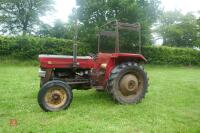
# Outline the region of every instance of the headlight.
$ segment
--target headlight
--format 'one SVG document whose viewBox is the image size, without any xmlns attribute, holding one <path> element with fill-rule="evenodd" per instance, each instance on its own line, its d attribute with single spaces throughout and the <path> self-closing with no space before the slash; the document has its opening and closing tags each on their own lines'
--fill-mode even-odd
<svg viewBox="0 0 200 133">
<path fill-rule="evenodd" d="M 39 77 L 43 77 L 43 79 L 46 75 L 46 71 L 44 71 L 40 69 L 39 70 Z"/>
</svg>

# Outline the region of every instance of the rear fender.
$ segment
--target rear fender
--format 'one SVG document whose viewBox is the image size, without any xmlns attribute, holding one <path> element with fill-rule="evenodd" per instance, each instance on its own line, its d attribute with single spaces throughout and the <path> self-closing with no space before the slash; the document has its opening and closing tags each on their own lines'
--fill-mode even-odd
<svg viewBox="0 0 200 133">
<path fill-rule="evenodd" d="M 109 61 L 108 62 L 106 68 L 104 82 L 104 86 L 106 86 L 107 82 L 109 79 L 110 74 L 113 69 L 118 65 L 124 62 L 136 62 L 140 64 L 143 64 L 147 62 L 147 61 L 144 56 L 137 54 L 120 54 L 122 55 L 118 54 L 113 54 Z"/>
</svg>

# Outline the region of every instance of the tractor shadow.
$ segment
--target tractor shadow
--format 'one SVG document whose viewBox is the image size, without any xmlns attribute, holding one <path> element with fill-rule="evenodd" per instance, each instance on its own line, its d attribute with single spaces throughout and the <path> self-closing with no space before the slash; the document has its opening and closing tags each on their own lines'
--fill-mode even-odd
<svg viewBox="0 0 200 133">
<path fill-rule="evenodd" d="M 94 90 L 77 90 L 73 91 L 73 102 L 72 100 L 73 105 L 83 106 L 94 105 L 106 105 L 104 104 L 109 105 L 114 104 L 114 103 L 110 95 L 103 91 L 101 92 Z"/>
</svg>

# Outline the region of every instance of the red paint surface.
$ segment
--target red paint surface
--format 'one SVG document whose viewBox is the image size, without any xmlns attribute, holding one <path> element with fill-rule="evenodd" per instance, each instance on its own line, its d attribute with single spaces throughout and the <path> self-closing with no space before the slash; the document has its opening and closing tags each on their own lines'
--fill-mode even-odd
<svg viewBox="0 0 200 133">
<path fill-rule="evenodd" d="M 98 85 L 106 86 L 106 84 L 109 79 L 110 74 L 111 72 L 115 67 L 117 65 L 123 62 L 128 61 L 132 61 L 134 60 L 147 62 L 147 60 L 143 56 L 139 54 L 121 53 L 111 53 L 113 54 L 105 53 L 98 53 L 96 58 L 94 61 L 92 58 L 84 59 L 77 58 L 78 66 L 78 68 L 86 69 L 90 69 L 94 68 L 98 74 L 101 70 L 102 71 L 101 65 L 103 64 L 107 64 L 104 77 L 104 81 L 99 79 L 99 81 Z M 61 58 L 50 56 L 52 57 L 40 57 L 39 59 L 41 68 L 45 68 L 51 69 L 56 68 L 72 68 L 73 62 L 73 58 Z M 98 76 L 96 78 L 98 81 Z"/>
<path fill-rule="evenodd" d="M 41 57 L 39 58 L 40 64 L 40 66 L 43 68 L 71 68 L 73 64 L 73 59 L 71 58 L 62 58 L 46 57 Z M 87 68 L 89 69 L 94 67 L 94 63 L 93 59 L 77 59 L 79 69 L 80 68 L 87 69 Z"/>
<path fill-rule="evenodd" d="M 111 54 L 105 53 L 99 53 L 97 57 L 96 64 L 96 69 L 99 70 L 100 70 L 100 68 L 101 64 L 102 64 L 106 63 L 107 65 L 105 73 L 104 80 L 101 84 L 102 85 L 105 87 L 106 87 L 106 84 L 109 79 L 110 74 L 113 69 L 114 69 L 116 65 L 121 63 L 122 62 L 126 61 L 137 60 L 146 62 L 148 61 L 144 58 L 145 57 L 139 54 L 122 53 L 115 53 Z"/>
</svg>

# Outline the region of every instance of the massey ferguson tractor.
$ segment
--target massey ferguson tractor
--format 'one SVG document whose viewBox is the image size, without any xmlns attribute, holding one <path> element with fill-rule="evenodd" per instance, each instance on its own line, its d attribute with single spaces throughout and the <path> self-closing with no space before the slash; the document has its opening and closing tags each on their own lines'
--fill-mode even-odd
<svg viewBox="0 0 200 133">
<path fill-rule="evenodd" d="M 74 44 L 73 49 L 73 56 L 57 55 L 39 55 L 39 59 L 40 65 L 39 75 L 41 78 L 40 89 L 38 95 L 38 102 L 41 108 L 45 111 L 58 111 L 66 109 L 70 106 L 73 98 L 73 89 L 81 89 L 85 90 L 87 89 L 94 88 L 99 91 L 99 90 L 103 90 L 108 92 L 115 102 L 122 104 L 134 104 L 140 102 L 144 98 L 147 91 L 148 85 L 148 80 L 147 75 L 142 66 L 147 60 L 141 54 L 125 53 L 120 53 L 119 38 L 119 31 L 124 29 L 138 31 L 139 44 L 141 43 L 141 36 L 140 34 L 141 28 L 139 23 L 130 24 L 126 23 L 122 23 L 117 21 L 113 21 L 103 25 L 114 25 L 114 30 L 110 31 L 103 31 L 101 30 L 98 34 L 98 54 L 91 54 L 88 56 L 77 56 L 77 46 L 78 45 Z M 115 40 L 115 52 L 111 53 L 106 53 L 102 52 L 100 47 L 102 47 L 100 41 L 102 36 L 113 37 Z M 141 52 L 141 45 L 139 45 L 139 51 Z"/>
</svg>

